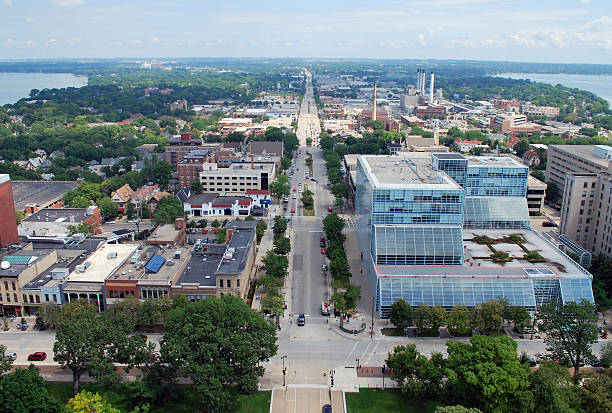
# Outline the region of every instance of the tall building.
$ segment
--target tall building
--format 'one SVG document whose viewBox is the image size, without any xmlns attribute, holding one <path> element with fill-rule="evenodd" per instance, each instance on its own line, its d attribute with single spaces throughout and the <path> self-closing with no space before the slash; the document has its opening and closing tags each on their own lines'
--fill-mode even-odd
<svg viewBox="0 0 612 413">
<path fill-rule="evenodd" d="M 529 228 L 529 219 L 526 198 L 528 168 L 509 158 L 467 158 L 455 153 L 436 153 L 431 155 L 387 156 L 358 156 L 356 182 L 356 226 L 364 266 L 378 312 L 385 318 L 392 303 L 401 298 L 411 305 L 440 305 L 448 309 L 456 305 L 475 306 L 500 296 L 531 311 L 546 303 L 575 301 L 584 298 L 593 303 L 591 275 L 551 243 Z"/>
<path fill-rule="evenodd" d="M 8 174 L 0 174 L 0 248 L 4 248 L 12 244 L 19 244 L 19 238 L 17 228 L 15 208 L 14 205 L 13 192 L 10 178 Z"/>
<path fill-rule="evenodd" d="M 609 160 L 612 156 L 612 147 L 605 145 L 549 145 L 547 153 L 546 180 L 555 183 L 561 189 L 565 186 L 566 175 L 604 172 L 608 170 L 608 164 Z"/>
</svg>

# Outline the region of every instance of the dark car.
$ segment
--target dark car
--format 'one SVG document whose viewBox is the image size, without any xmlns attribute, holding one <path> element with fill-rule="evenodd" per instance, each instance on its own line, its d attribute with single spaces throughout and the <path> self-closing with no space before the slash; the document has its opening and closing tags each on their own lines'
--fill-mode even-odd
<svg viewBox="0 0 612 413">
<path fill-rule="evenodd" d="M 325 413 L 332 413 L 332 406 L 329 404 L 325 404 L 322 409 L 322 412 Z"/>
<path fill-rule="evenodd" d="M 305 315 L 303 314 L 299 314 L 297 321 L 297 325 L 300 326 L 304 326 L 305 324 Z"/>
<path fill-rule="evenodd" d="M 327 264 L 322 264 L 321 268 L 323 272 L 324 271 L 327 271 L 328 269 L 328 268 Z"/>
<path fill-rule="evenodd" d="M 320 247 L 324 248 L 325 246 L 326 248 L 326 245 L 324 241 L 321 241 L 320 243 Z"/>
<path fill-rule="evenodd" d="M 328 212 L 331 212 L 329 213 L 333 212 L 333 210 L 332 206 L 328 206 Z"/>
<path fill-rule="evenodd" d="M 42 361 L 46 359 L 47 355 L 45 352 L 37 352 L 30 354 L 28 357 L 28 361 Z"/>
</svg>

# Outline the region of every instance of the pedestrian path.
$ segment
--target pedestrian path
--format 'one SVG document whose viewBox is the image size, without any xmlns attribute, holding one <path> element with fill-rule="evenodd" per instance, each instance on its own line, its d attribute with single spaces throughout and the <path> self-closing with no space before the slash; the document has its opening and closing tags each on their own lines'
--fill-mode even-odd
<svg viewBox="0 0 612 413">
<path fill-rule="evenodd" d="M 288 386 L 275 389 L 272 392 L 270 413 L 320 413 L 324 404 L 330 404 L 332 407 L 332 412 L 345 412 L 343 397 L 342 392 L 338 391 L 331 391 L 327 386 L 307 387 L 296 385 L 288 385 Z"/>
</svg>

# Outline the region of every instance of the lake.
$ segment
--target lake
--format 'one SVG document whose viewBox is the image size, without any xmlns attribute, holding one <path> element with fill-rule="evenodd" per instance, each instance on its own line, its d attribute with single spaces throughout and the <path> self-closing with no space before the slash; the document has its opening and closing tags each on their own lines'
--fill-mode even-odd
<svg viewBox="0 0 612 413">
<path fill-rule="evenodd" d="M 605 99 L 612 104 L 612 75 L 587 75 L 565 74 L 545 74 L 523 73 L 503 73 L 496 76 L 517 79 L 528 79 L 533 81 L 555 85 L 560 84 L 566 87 L 582 89 L 593 93 Z"/>
<path fill-rule="evenodd" d="M 68 73 L 0 73 L 0 105 L 14 103 L 22 98 L 28 97 L 31 89 L 57 88 L 76 87 L 81 87 L 87 85 L 87 76 L 78 76 Z"/>
</svg>

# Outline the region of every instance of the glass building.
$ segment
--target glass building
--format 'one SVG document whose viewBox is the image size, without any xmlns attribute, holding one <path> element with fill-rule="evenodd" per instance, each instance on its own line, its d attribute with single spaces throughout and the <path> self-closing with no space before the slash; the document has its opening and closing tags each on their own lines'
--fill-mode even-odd
<svg viewBox="0 0 612 413">
<path fill-rule="evenodd" d="M 528 168 L 510 158 L 466 158 L 460 154 L 446 153 L 418 156 L 358 156 L 355 201 L 356 230 L 371 292 L 375 295 L 376 309 L 384 318 L 393 302 L 401 298 L 415 307 L 420 304 L 439 305 L 449 309 L 456 305 L 475 306 L 495 298 L 504 297 L 514 304 L 533 310 L 546 303 L 586 300 L 593 302 L 591 275 L 552 244 L 530 229 L 526 195 Z M 537 251 L 543 258 L 543 262 L 529 263 L 525 257 L 526 251 Z M 492 257 L 494 251 L 506 252 L 510 262 L 495 262 Z M 486 236 L 492 240 L 490 246 L 477 241 Z M 520 245 L 507 239 L 521 239 Z"/>
</svg>

